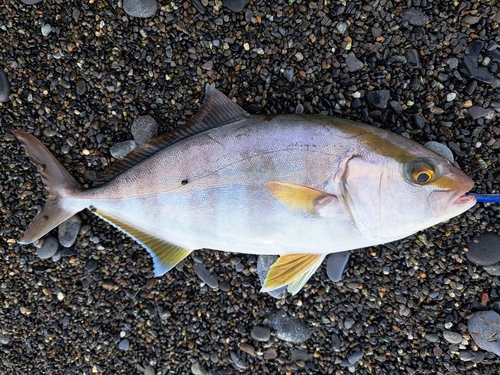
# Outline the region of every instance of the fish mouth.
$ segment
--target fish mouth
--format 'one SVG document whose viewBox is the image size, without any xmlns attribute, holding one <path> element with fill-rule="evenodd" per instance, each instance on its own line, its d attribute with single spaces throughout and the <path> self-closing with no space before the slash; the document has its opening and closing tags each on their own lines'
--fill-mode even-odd
<svg viewBox="0 0 500 375">
<path fill-rule="evenodd" d="M 452 198 L 452 205 L 460 206 L 467 205 L 473 206 L 476 202 L 476 200 L 475 196 L 466 194 L 473 188 L 474 182 L 470 181 L 465 184 L 459 189 L 457 190 L 457 194 L 453 197 Z"/>
<path fill-rule="evenodd" d="M 455 190 L 454 194 L 449 190 L 438 190 L 431 193 L 429 198 L 435 203 L 431 205 L 434 215 L 441 216 L 445 220 L 458 215 L 475 205 L 477 199 L 472 195 L 466 195 L 472 188 L 474 184 L 472 180 L 470 180 Z"/>
</svg>

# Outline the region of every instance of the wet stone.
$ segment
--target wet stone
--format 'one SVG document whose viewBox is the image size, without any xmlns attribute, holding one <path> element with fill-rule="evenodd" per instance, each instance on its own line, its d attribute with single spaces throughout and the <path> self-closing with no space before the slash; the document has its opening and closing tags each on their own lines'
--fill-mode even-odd
<svg viewBox="0 0 500 375">
<path fill-rule="evenodd" d="M 412 68 L 416 68 L 420 67 L 420 58 L 417 50 L 413 49 L 410 49 L 406 50 L 406 57 L 408 65 Z"/>
<path fill-rule="evenodd" d="M 276 336 L 281 340 L 293 343 L 299 343 L 307 341 L 310 337 L 311 333 L 307 326 L 298 318 L 289 317 L 288 315 L 283 316 L 280 312 L 269 316 L 269 326 L 275 330 Z"/>
<path fill-rule="evenodd" d="M 452 151 L 445 145 L 441 143 L 434 141 L 430 141 L 425 144 L 425 148 L 426 147 L 440 155 L 444 157 L 453 163 L 454 163 L 454 157 Z"/>
<path fill-rule="evenodd" d="M 202 264 L 195 264 L 193 268 L 198 277 L 210 287 L 213 288 L 217 288 L 219 285 L 217 275 L 210 271 Z"/>
<path fill-rule="evenodd" d="M 334 351 L 340 351 L 341 347 L 341 341 L 338 335 L 336 334 L 332 334 L 332 338 L 331 343 L 332 341 L 332 347 Z"/>
<path fill-rule="evenodd" d="M 489 109 L 483 108 L 479 106 L 473 106 L 468 109 L 469 114 L 473 119 L 477 119 L 492 116 L 494 112 L 492 109 Z"/>
<path fill-rule="evenodd" d="M 43 245 L 41 247 L 37 249 L 37 254 L 40 259 L 46 259 L 50 258 L 55 255 L 59 247 L 59 244 L 57 240 L 54 236 L 49 236 L 44 239 Z"/>
<path fill-rule="evenodd" d="M 86 90 L 87 90 L 86 83 L 83 79 L 80 79 L 76 81 L 76 91 L 77 95 L 81 95 L 85 94 Z"/>
<path fill-rule="evenodd" d="M 194 375 L 208 375 L 208 374 L 207 370 L 203 367 L 199 361 L 195 361 L 191 366 L 191 373 Z"/>
<path fill-rule="evenodd" d="M 123 6 L 124 10 L 129 16 L 143 18 L 147 18 L 151 17 L 156 13 L 158 8 L 158 4 L 156 0 L 123 0 Z"/>
<path fill-rule="evenodd" d="M 10 94 L 10 84 L 7 76 L 5 72 L 1 69 L 0 70 L 0 102 L 7 102 Z"/>
<path fill-rule="evenodd" d="M 74 243 L 79 233 L 81 227 L 82 221 L 78 215 L 75 215 L 70 218 L 58 226 L 58 239 L 60 243 L 63 247 L 71 247 Z"/>
<path fill-rule="evenodd" d="M 149 365 L 145 367 L 144 371 L 144 375 L 155 375 L 155 371 L 153 367 Z"/>
<path fill-rule="evenodd" d="M 39 274 L 43 273 L 48 269 L 44 266 L 40 265 L 36 266 L 34 266 L 33 269 L 34 272 Z"/>
<path fill-rule="evenodd" d="M 249 2 L 249 0 L 223 0 L 224 5 L 229 9 L 234 12 L 237 13 L 241 12 L 244 8 Z"/>
<path fill-rule="evenodd" d="M 413 114 L 411 117 L 411 122 L 414 128 L 418 129 L 422 129 L 425 127 L 426 123 L 425 124 L 425 119 L 422 115 L 418 114 Z"/>
<path fill-rule="evenodd" d="M 46 37 L 47 36 L 52 32 L 52 28 L 50 24 L 45 24 L 41 27 L 41 31 L 42 35 Z"/>
<path fill-rule="evenodd" d="M 126 141 L 118 143 L 114 145 L 110 148 L 110 152 L 111 156 L 118 160 L 122 159 L 136 148 L 137 144 L 134 140 L 128 140 L 130 141 Z"/>
<path fill-rule="evenodd" d="M 86 271 L 90 273 L 97 269 L 98 265 L 99 267 L 99 263 L 98 261 L 94 259 L 91 259 L 87 262 L 86 267 Z"/>
<path fill-rule="evenodd" d="M 265 280 L 268 272 L 273 263 L 278 259 L 278 256 L 264 255 L 259 255 L 257 262 L 257 270 L 259 277 L 261 285 L 264 285 Z M 286 294 L 286 287 L 282 287 L 268 292 L 266 292 L 270 295 L 275 298 L 280 299 Z"/>
<path fill-rule="evenodd" d="M 349 52 L 345 60 L 346 65 L 349 71 L 350 72 L 354 72 L 359 70 L 363 68 L 364 64 L 359 60 L 358 60 L 356 56 L 353 52 Z"/>
<path fill-rule="evenodd" d="M 301 361 L 308 362 L 312 361 L 313 358 L 312 357 L 306 350 L 302 349 L 297 349 L 299 350 L 294 350 L 291 352 L 290 361 L 293 362 Z"/>
<path fill-rule="evenodd" d="M 477 265 L 492 265 L 496 263 L 500 262 L 500 236 L 496 234 L 492 233 L 483 233 L 478 237 L 477 242 L 468 243 L 468 251 L 466 254 L 468 260 Z"/>
<path fill-rule="evenodd" d="M 390 91 L 388 90 L 378 90 L 374 91 L 368 91 L 366 95 L 367 100 L 372 106 L 376 108 L 383 109 L 387 108 L 387 105 L 390 98 Z"/>
<path fill-rule="evenodd" d="M 141 116 L 134 120 L 131 127 L 131 132 L 136 143 L 140 145 L 154 138 L 158 135 L 158 125 L 156 121 L 153 117 L 149 115 L 144 115 L 146 116 Z"/>
<path fill-rule="evenodd" d="M 466 350 L 464 351 L 460 351 L 459 354 L 459 359 L 465 362 L 469 361 L 473 361 L 475 358 L 476 357 L 475 352 L 474 352 L 470 350 Z"/>
<path fill-rule="evenodd" d="M 462 341 L 462 335 L 456 332 L 446 330 L 446 331 L 443 332 L 443 336 L 446 341 L 452 344 L 460 344 Z"/>
<path fill-rule="evenodd" d="M 438 335 L 434 333 L 429 333 L 431 334 L 426 334 L 425 337 L 426 340 L 432 343 L 437 342 L 439 340 L 439 336 Z"/>
<path fill-rule="evenodd" d="M 470 334 L 474 341 L 481 349 L 500 355 L 500 315 L 492 310 L 484 311 L 476 312 L 472 318 L 468 320 L 467 325 L 469 334 Z"/>
<path fill-rule="evenodd" d="M 359 351 L 355 351 L 357 352 L 354 352 L 347 357 L 347 359 L 353 366 L 357 362 L 364 356 L 363 352 Z"/>
<path fill-rule="evenodd" d="M 221 290 L 221 291 L 228 292 L 231 288 L 231 284 L 227 281 L 222 281 L 219 286 Z"/>
<path fill-rule="evenodd" d="M 429 21 L 429 17 L 420 9 L 416 8 L 410 8 L 405 11 L 403 16 L 403 20 L 408 21 L 409 24 L 413 26 L 423 26 Z"/>
<path fill-rule="evenodd" d="M 254 326 L 251 331 L 251 336 L 254 340 L 258 341 L 265 342 L 269 341 L 270 337 L 270 329 L 266 327 L 260 326 Z"/>
<path fill-rule="evenodd" d="M 345 267 L 348 261 L 350 252 L 346 250 L 345 252 L 333 253 L 328 256 L 326 266 L 327 274 L 330 279 L 334 282 L 340 281 Z"/>
<path fill-rule="evenodd" d="M 129 341 L 128 339 L 124 339 L 120 341 L 118 347 L 120 350 L 127 351 L 129 348 Z"/>
<path fill-rule="evenodd" d="M 483 269 L 489 274 L 493 276 L 500 276 L 500 264 L 496 264 L 494 265 L 484 266 Z"/>
<path fill-rule="evenodd" d="M 264 359 L 274 359 L 278 357 L 277 349 L 273 347 L 269 347 L 271 348 L 266 349 L 263 354 Z"/>
</svg>

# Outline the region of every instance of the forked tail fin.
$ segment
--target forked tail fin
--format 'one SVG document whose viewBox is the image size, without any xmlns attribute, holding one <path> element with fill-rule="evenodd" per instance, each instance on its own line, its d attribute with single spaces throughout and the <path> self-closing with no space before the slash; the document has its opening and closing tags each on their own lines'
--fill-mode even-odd
<svg viewBox="0 0 500 375">
<path fill-rule="evenodd" d="M 85 208 L 73 200 L 69 199 L 68 196 L 77 192 L 81 187 L 45 146 L 34 136 L 26 132 L 19 130 L 13 130 L 12 132 L 25 148 L 32 163 L 37 166 L 48 193 L 47 200 L 42 210 L 34 219 L 18 243 L 23 244 L 28 244 L 33 242 L 41 237 L 78 212 Z"/>
</svg>

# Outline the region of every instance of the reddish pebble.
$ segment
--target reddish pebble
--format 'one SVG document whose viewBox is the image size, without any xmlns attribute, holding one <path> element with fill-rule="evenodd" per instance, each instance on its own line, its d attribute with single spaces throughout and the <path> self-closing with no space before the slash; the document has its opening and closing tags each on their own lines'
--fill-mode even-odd
<svg viewBox="0 0 500 375">
<path fill-rule="evenodd" d="M 489 299 L 489 297 L 488 293 L 483 291 L 483 292 L 480 293 L 480 297 L 481 303 L 485 304 L 488 303 Z"/>
<path fill-rule="evenodd" d="M 270 347 L 263 353 L 264 359 L 274 359 L 278 356 L 276 348 L 272 347 Z"/>
</svg>

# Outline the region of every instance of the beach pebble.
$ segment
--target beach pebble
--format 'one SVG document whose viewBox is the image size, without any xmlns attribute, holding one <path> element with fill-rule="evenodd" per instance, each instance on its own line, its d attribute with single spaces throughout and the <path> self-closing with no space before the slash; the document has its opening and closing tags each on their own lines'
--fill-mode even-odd
<svg viewBox="0 0 500 375">
<path fill-rule="evenodd" d="M 120 341 L 118 347 L 120 350 L 127 351 L 129 348 L 129 341 L 128 339 L 124 339 Z"/>
<path fill-rule="evenodd" d="M 123 158 L 137 147 L 137 143 L 133 140 L 130 140 L 126 141 L 117 143 L 110 148 L 110 153 L 112 157 L 118 160 L 119 160 Z"/>
<path fill-rule="evenodd" d="M 409 24 L 413 26 L 424 26 L 429 20 L 429 16 L 426 15 L 421 9 L 417 8 L 409 8 L 404 12 L 403 16 L 403 20 L 408 21 Z"/>
<path fill-rule="evenodd" d="M 355 365 L 357 361 L 358 362 L 364 355 L 363 352 L 359 351 L 355 351 L 347 357 L 347 359 L 351 365 Z"/>
<path fill-rule="evenodd" d="M 149 115 L 144 115 L 146 116 L 141 116 L 134 120 L 131 126 L 131 132 L 136 143 L 140 145 L 154 138 L 158 135 L 158 124 L 154 118 Z"/>
<path fill-rule="evenodd" d="M 468 251 L 466 255 L 469 261 L 477 265 L 492 265 L 496 263 L 500 262 L 500 236 L 495 233 L 483 233 L 478 237 L 477 242 L 468 243 L 467 248 L 468 246 Z"/>
<path fill-rule="evenodd" d="M 376 90 L 372 91 L 368 91 L 366 94 L 367 101 L 374 107 L 379 109 L 383 109 L 387 108 L 388 102 L 390 98 L 390 91 L 388 90 Z"/>
<path fill-rule="evenodd" d="M 260 326 L 254 326 L 251 331 L 251 336 L 254 340 L 258 341 L 265 342 L 269 341 L 270 337 L 270 329 L 266 327 Z"/>
<path fill-rule="evenodd" d="M 12 338 L 8 335 L 0 333 L 0 344 L 5 345 L 9 344 L 9 343 L 11 339 Z"/>
<path fill-rule="evenodd" d="M 350 252 L 348 251 L 343 252 L 333 253 L 328 256 L 327 261 L 326 268 L 328 277 L 334 282 L 337 282 L 341 280 L 342 274 L 346 265 L 348 261 Z"/>
<path fill-rule="evenodd" d="M 231 285 L 228 281 L 224 280 L 226 281 L 222 281 L 219 286 L 221 290 L 222 291 L 227 292 L 231 289 Z"/>
<path fill-rule="evenodd" d="M 124 10 L 129 16 L 143 18 L 148 18 L 154 16 L 158 8 L 158 4 L 156 0 L 123 0 L 123 6 Z"/>
<path fill-rule="evenodd" d="M 278 256 L 270 255 L 259 255 L 257 262 L 257 270 L 259 277 L 261 285 L 263 285 L 267 276 L 269 270 L 272 265 L 278 258 Z M 286 294 L 286 287 L 282 287 L 268 292 L 266 292 L 270 295 L 275 298 L 280 299 Z"/>
<path fill-rule="evenodd" d="M 277 337 L 281 340 L 293 343 L 299 343 L 307 341 L 310 338 L 311 334 L 310 330 L 308 328 L 300 319 L 291 317 L 287 315 L 282 315 L 282 313 L 275 313 L 269 317 L 269 326 L 275 330 L 276 337 Z"/>
<path fill-rule="evenodd" d="M 53 236 L 49 236 L 45 238 L 41 247 L 37 249 L 37 254 L 40 259 L 46 259 L 50 258 L 56 254 L 59 247 L 59 244 L 57 239 Z"/>
<path fill-rule="evenodd" d="M 450 148 L 443 144 L 435 141 L 430 141 L 426 143 L 425 144 L 425 148 L 426 147 L 433 151 L 449 160 L 450 162 L 454 163 L 454 157 L 452 152 Z"/>
<path fill-rule="evenodd" d="M 468 109 L 469 114 L 473 119 L 477 119 L 481 118 L 490 117 L 494 114 L 494 110 L 488 108 L 484 108 L 479 106 L 473 106 Z"/>
<path fill-rule="evenodd" d="M 43 0 L 21 0 L 21 2 L 27 5 L 33 5 L 41 2 Z"/>
<path fill-rule="evenodd" d="M 41 28 L 41 32 L 43 36 L 47 36 L 52 32 L 52 28 L 50 24 L 43 24 Z"/>
<path fill-rule="evenodd" d="M 349 52 L 345 60 L 345 62 L 349 72 L 354 72 L 359 70 L 363 68 L 364 66 L 363 62 L 357 59 L 356 55 L 352 52 Z"/>
<path fill-rule="evenodd" d="M 87 262 L 86 267 L 86 271 L 90 273 L 97 269 L 98 265 L 99 267 L 99 263 L 98 261 L 94 259 L 91 259 Z"/>
<path fill-rule="evenodd" d="M 340 351 L 341 347 L 341 341 L 338 335 L 334 333 L 335 334 L 332 334 L 331 342 L 333 350 L 336 351 Z"/>
<path fill-rule="evenodd" d="M 244 8 L 249 2 L 249 0 L 223 0 L 224 5 L 229 9 L 234 12 L 236 13 L 241 12 Z"/>
<path fill-rule="evenodd" d="M 73 245 L 77 237 L 81 227 L 82 221 L 78 215 L 74 215 L 62 223 L 58 227 L 58 239 L 60 244 L 64 247 L 69 247 Z"/>
<path fill-rule="evenodd" d="M 217 288 L 219 285 L 217 275 L 210 271 L 202 264 L 197 263 L 193 267 L 198 277 L 210 287 L 213 288 Z"/>
<path fill-rule="evenodd" d="M 207 370 L 203 367 L 199 361 L 195 361 L 191 366 L 191 373 L 194 375 L 208 375 L 208 374 Z"/>
<path fill-rule="evenodd" d="M 263 354 L 264 359 L 273 359 L 277 358 L 278 355 L 277 350 L 275 347 L 271 347 L 267 349 L 266 349 Z"/>
<path fill-rule="evenodd" d="M 10 84 L 7 76 L 5 72 L 1 69 L 0 70 L 0 102 L 7 102 L 10 94 Z"/>
<path fill-rule="evenodd" d="M 459 333 L 451 331 L 446 330 L 443 332 L 443 336 L 446 341 L 452 344 L 460 344 L 462 341 L 462 335 Z"/>
<path fill-rule="evenodd" d="M 467 325 L 469 334 L 470 334 L 474 341 L 481 349 L 500 355 L 500 315 L 496 312 L 492 310 L 487 311 L 482 311 L 476 312 L 472 318 L 468 320 Z"/>
<path fill-rule="evenodd" d="M 284 70 L 283 74 L 285 78 L 286 78 L 288 82 L 292 82 L 295 72 L 294 68 L 288 68 Z"/>
</svg>

